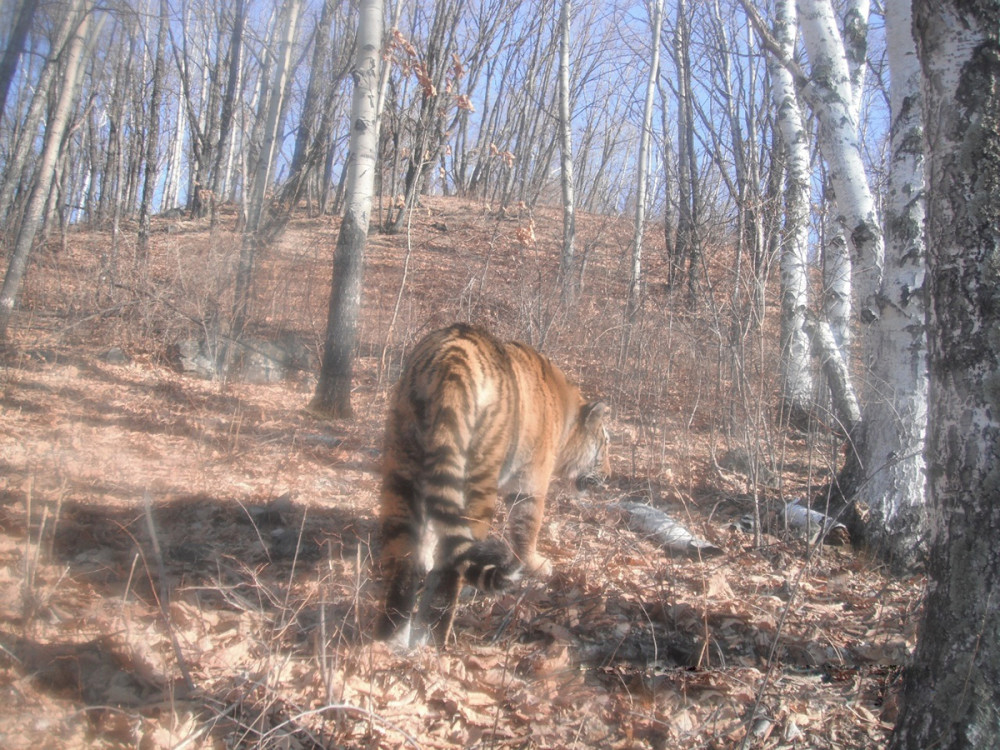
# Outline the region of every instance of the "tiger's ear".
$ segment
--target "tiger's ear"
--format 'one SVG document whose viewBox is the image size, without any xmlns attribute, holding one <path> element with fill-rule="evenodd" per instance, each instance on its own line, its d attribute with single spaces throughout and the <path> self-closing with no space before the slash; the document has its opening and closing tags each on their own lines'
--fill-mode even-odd
<svg viewBox="0 0 1000 750">
<path fill-rule="evenodd" d="M 609 410 L 609 406 L 604 401 L 598 401 L 584 404 L 581 415 L 586 424 L 591 425 L 595 425 L 603 419 Z"/>
</svg>

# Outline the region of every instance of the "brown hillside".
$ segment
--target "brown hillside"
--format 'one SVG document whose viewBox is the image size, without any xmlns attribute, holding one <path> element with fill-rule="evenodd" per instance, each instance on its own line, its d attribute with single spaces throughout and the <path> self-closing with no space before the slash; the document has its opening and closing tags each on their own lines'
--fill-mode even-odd
<svg viewBox="0 0 1000 750">
<path fill-rule="evenodd" d="M 587 259 L 583 293 L 571 311 L 561 309 L 555 282 L 561 215 L 550 209 L 504 217 L 478 203 L 427 197 L 407 236 L 371 235 L 352 423 L 321 423 L 307 413 L 325 319 L 337 222 L 299 217 L 258 262 L 250 336 L 259 341 L 294 340 L 310 354 L 304 367 L 278 383 L 217 382 L 180 373 L 173 358 L 177 343 L 218 327 L 230 308 L 238 241 L 233 210 L 222 210 L 219 223 L 156 220 L 148 274 L 134 268 L 134 232 L 75 231 L 38 249 L 28 277 L 12 347 L 0 374 L 0 747 L 137 747 L 712 748 L 766 748 L 865 748 L 883 745 L 894 718 L 897 670 L 911 652 L 922 581 L 890 579 L 850 547 L 810 546 L 786 533 L 772 516 L 786 499 L 812 495 L 827 481 L 839 447 L 828 438 L 787 433 L 773 424 L 777 323 L 771 288 L 758 318 L 750 317 L 745 262 L 719 247 L 708 260 L 701 306 L 689 310 L 682 292 L 668 293 L 660 229 L 649 228 L 646 296 L 624 357 L 622 309 L 632 228 L 627 220 L 580 216 L 576 248 Z M 408 347 L 426 330 L 454 320 L 472 320 L 542 348 L 590 393 L 613 404 L 612 478 L 583 503 L 554 490 L 540 544 L 556 572 L 497 598 L 464 601 L 450 647 L 399 654 L 371 641 L 369 625 L 378 591 L 369 578 L 377 509 L 378 457 L 386 395 Z M 628 530 L 606 506 L 625 500 L 649 502 L 724 552 L 706 559 L 672 556 Z M 757 498 L 764 528 L 759 544 L 739 523 Z M 519 242 L 532 220 L 535 242 Z"/>
</svg>

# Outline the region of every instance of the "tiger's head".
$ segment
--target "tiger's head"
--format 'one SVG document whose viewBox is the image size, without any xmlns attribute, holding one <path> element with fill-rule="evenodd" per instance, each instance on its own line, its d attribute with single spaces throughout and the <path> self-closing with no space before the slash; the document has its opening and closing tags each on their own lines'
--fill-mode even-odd
<svg viewBox="0 0 1000 750">
<path fill-rule="evenodd" d="M 559 473 L 574 482 L 577 490 L 582 492 L 603 482 L 610 474 L 610 463 L 608 453 L 608 432 L 604 421 L 609 407 L 602 400 L 583 404 L 580 408 L 574 426 L 563 451 Z"/>
</svg>

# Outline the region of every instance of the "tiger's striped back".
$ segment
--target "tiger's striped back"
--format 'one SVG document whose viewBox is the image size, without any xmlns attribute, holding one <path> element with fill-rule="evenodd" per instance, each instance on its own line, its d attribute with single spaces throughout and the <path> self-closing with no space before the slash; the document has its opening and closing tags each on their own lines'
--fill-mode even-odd
<svg viewBox="0 0 1000 750">
<path fill-rule="evenodd" d="M 578 391 L 548 359 L 526 345 L 501 342 L 482 329 L 458 324 L 429 334 L 413 349 L 391 401 L 385 436 L 381 506 L 382 572 L 386 586 L 385 602 L 377 635 L 409 642 L 409 625 L 421 583 L 427 578 L 418 619 L 427 624 L 440 623 L 445 641 L 450 631 L 454 604 L 463 580 L 486 591 L 504 589 L 525 570 L 546 574 L 551 566 L 535 550 L 545 496 L 554 471 L 583 483 L 608 471 L 603 403 L 586 404 Z M 510 545 L 487 536 L 501 490 L 508 492 Z"/>
</svg>

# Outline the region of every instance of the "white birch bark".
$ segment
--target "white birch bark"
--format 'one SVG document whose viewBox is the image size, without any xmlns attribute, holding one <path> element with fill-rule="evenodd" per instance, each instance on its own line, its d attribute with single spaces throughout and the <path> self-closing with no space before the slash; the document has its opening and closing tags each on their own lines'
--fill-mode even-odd
<svg viewBox="0 0 1000 750">
<path fill-rule="evenodd" d="M 824 288 L 823 301 L 824 313 L 843 357 L 849 360 L 851 345 L 852 284 L 853 267 L 850 248 L 840 222 L 836 221 L 828 227 L 823 249 L 823 270 Z M 870 4 L 867 0 L 849 0 L 845 9 L 842 34 L 851 90 L 850 109 L 856 122 L 860 122 L 864 81 L 867 69 L 867 39 Z M 834 195 L 832 202 L 836 216 L 836 200 Z"/>
<path fill-rule="evenodd" d="M 259 231 L 262 218 L 264 200 L 269 183 L 278 141 L 280 117 L 284 106 L 284 95 L 291 68 L 291 55 L 297 30 L 301 0 L 289 0 L 285 9 L 283 24 L 276 56 L 275 71 L 267 106 L 263 140 L 252 183 L 253 192 L 248 205 L 248 215 L 247 230 L 252 233 Z"/>
<path fill-rule="evenodd" d="M 808 414 L 813 397 L 809 339 L 804 327 L 808 303 L 808 270 L 810 174 L 809 136 L 806 131 L 793 77 L 783 63 L 773 55 L 768 55 L 768 67 L 772 81 L 771 93 L 785 154 L 786 170 L 784 195 L 785 209 L 780 267 L 781 281 L 781 336 L 782 398 L 786 413 L 797 421 Z M 772 32 L 783 58 L 792 59 L 795 45 L 795 17 L 794 0 L 776 0 Z"/>
<path fill-rule="evenodd" d="M 851 109 L 859 119 L 863 102 L 864 83 L 867 72 L 867 60 L 870 7 L 870 0 L 848 0 L 843 17 L 842 32 L 852 91 Z M 893 11 L 886 7 L 887 14 Z"/>
<path fill-rule="evenodd" d="M 886 6 L 886 27 L 891 83 L 891 160 L 886 212 L 886 265 L 879 301 L 879 319 L 870 332 L 872 393 L 868 394 L 863 423 L 856 447 L 862 468 L 858 497 L 872 510 L 867 539 L 897 570 L 908 570 L 922 563 L 927 551 L 925 523 L 925 465 L 923 452 L 927 422 L 928 383 L 926 358 L 925 305 L 924 195 L 920 71 L 912 30 L 911 4 L 899 1 Z"/>
<path fill-rule="evenodd" d="M 177 106 L 174 121 L 174 128 L 169 149 L 166 174 L 164 180 L 163 196 L 160 205 L 161 211 L 173 208 L 177 205 L 177 201 L 180 191 L 185 134 L 186 130 L 184 122 L 184 100 L 182 95 L 177 95 Z"/>
<path fill-rule="evenodd" d="M 560 18 L 560 50 L 558 79 L 560 152 L 562 201 L 563 205 L 563 240 L 560 261 L 560 282 L 564 299 L 568 301 L 573 298 L 575 277 L 573 273 L 575 232 L 575 204 L 573 170 L 570 71 L 571 0 L 562 0 Z"/>
<path fill-rule="evenodd" d="M 799 25 L 810 62 L 810 102 L 820 124 L 820 148 L 828 166 L 830 179 L 837 198 L 837 221 L 842 224 L 853 252 L 854 264 L 854 284 L 859 302 L 859 314 L 863 323 L 872 323 L 877 315 L 876 297 L 881 279 L 884 256 L 883 236 L 875 204 L 864 168 L 859 139 L 857 118 L 853 110 L 854 93 L 851 84 L 851 77 L 844 46 L 833 9 L 831 0 L 797 0 Z"/>
<path fill-rule="evenodd" d="M 925 127 L 927 206 L 926 223 L 930 399 L 927 455 L 931 538 L 928 593 L 916 653 L 905 673 L 903 706 L 890 747 L 894 750 L 1000 747 L 1000 442 L 1000 264 L 1000 64 L 1000 3 L 972 3 L 955 0 L 914 0 L 914 28 L 921 61 Z"/>
</svg>

